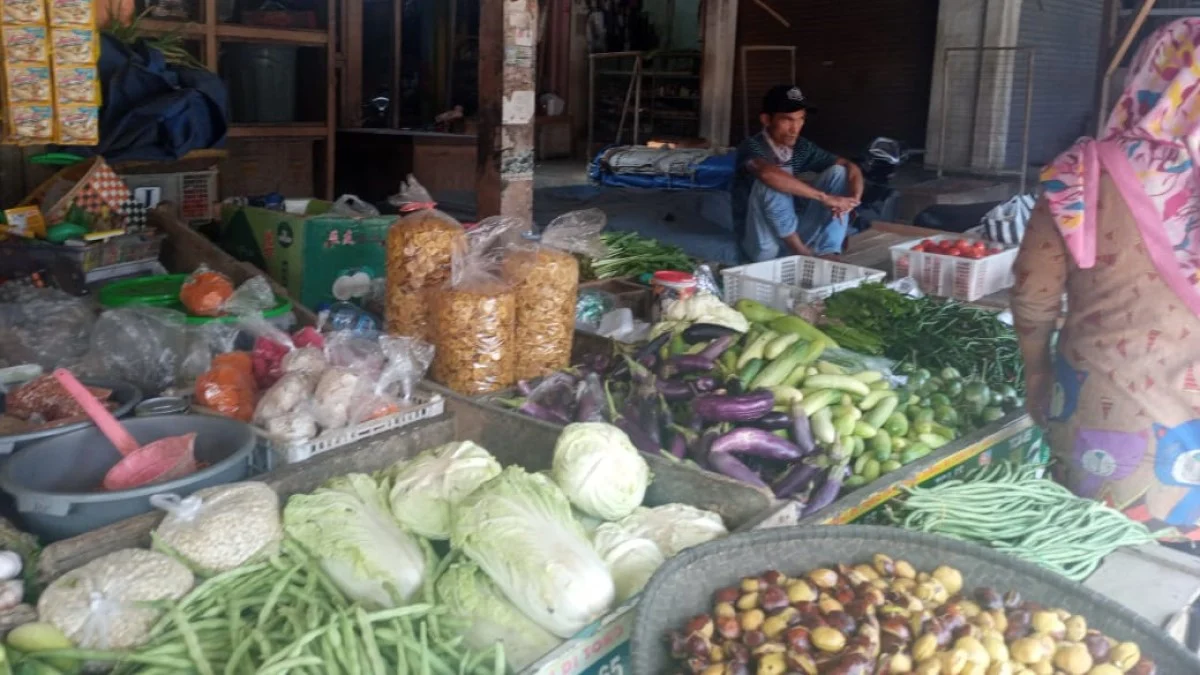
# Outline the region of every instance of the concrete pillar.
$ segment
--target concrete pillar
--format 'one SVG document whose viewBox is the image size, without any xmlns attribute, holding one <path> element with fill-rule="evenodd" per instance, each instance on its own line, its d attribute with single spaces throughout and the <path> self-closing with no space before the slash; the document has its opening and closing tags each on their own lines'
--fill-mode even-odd
<svg viewBox="0 0 1200 675">
<path fill-rule="evenodd" d="M 479 127 L 477 137 L 477 216 L 481 218 L 494 215 L 514 216 L 532 221 L 536 88 L 535 82 L 538 0 L 481 0 L 479 62 Z"/>
<path fill-rule="evenodd" d="M 700 125 L 700 134 L 714 147 L 727 145 L 729 141 L 732 107 L 735 97 L 733 89 L 734 71 L 736 67 L 738 0 L 704 0 L 705 8 L 703 20 L 703 52 L 701 78 Z"/>
</svg>

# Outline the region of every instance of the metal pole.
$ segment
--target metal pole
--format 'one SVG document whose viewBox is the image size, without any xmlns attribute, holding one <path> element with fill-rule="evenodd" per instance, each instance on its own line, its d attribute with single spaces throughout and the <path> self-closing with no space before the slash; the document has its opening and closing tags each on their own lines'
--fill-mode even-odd
<svg viewBox="0 0 1200 675">
<path fill-rule="evenodd" d="M 937 178 L 942 178 L 944 174 L 948 119 L 949 62 L 950 50 L 946 49 L 943 54 L 941 105 L 941 123 L 939 133 L 939 144 Z"/>
<path fill-rule="evenodd" d="M 1023 130 L 1021 166 L 1021 193 L 1025 193 L 1029 160 L 1029 153 L 1032 107 L 1032 101 L 1034 90 L 1034 71 L 1035 49 L 1029 47 L 1027 61 L 1027 77 L 1025 107 Z"/>
<path fill-rule="evenodd" d="M 639 55 L 636 62 L 634 80 L 635 93 L 633 130 L 632 135 L 632 145 L 637 146 L 639 141 L 642 80 L 643 56 Z"/>
<path fill-rule="evenodd" d="M 596 60 L 594 55 L 589 54 L 589 64 L 588 68 L 589 72 L 588 89 L 588 137 L 586 151 L 586 156 L 590 158 L 593 151 L 594 143 L 595 102 L 595 80 Z"/>
</svg>

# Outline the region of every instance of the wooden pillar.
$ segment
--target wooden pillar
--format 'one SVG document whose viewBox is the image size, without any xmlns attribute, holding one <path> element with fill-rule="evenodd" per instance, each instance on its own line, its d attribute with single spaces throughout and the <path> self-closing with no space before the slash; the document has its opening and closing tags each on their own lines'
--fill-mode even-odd
<svg viewBox="0 0 1200 675">
<path fill-rule="evenodd" d="M 728 145 L 732 118 L 732 113 L 735 61 L 737 45 L 738 0 L 704 0 L 703 33 L 700 114 L 700 135 L 706 139 L 713 148 Z"/>
<path fill-rule="evenodd" d="M 479 38 L 479 123 L 477 139 L 477 218 L 503 214 L 532 220 L 534 153 L 534 123 L 536 108 L 535 72 L 537 35 L 537 0 L 481 0 Z"/>
</svg>

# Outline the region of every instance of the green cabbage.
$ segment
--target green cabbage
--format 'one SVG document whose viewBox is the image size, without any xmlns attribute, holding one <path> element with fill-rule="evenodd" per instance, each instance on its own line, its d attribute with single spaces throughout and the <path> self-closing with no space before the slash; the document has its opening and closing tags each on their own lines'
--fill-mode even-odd
<svg viewBox="0 0 1200 675">
<path fill-rule="evenodd" d="M 447 444 L 424 452 L 411 459 L 399 461 L 387 472 L 391 479 L 390 504 L 393 515 L 403 524 L 418 534 L 436 540 L 447 540 L 450 535 L 450 515 L 451 507 L 482 484 L 500 473 L 501 466 L 488 451 L 469 440 Z"/>
<path fill-rule="evenodd" d="M 575 423 L 565 427 L 558 439 L 553 456 L 552 471 L 554 479 L 577 508 L 587 514 L 610 521 L 625 517 L 641 504 L 650 479 L 649 467 L 638 450 L 622 430 L 607 423 Z"/>
<path fill-rule="evenodd" d="M 350 474 L 333 480 L 311 494 L 293 495 L 284 509 L 284 529 L 318 558 L 322 566 L 340 589 L 350 597 L 371 608 L 389 608 L 407 604 L 421 590 L 428 570 L 434 561 L 431 547 L 425 540 L 406 531 L 393 517 L 381 488 L 369 475 Z"/>
<path fill-rule="evenodd" d="M 553 634 L 566 639 L 608 611 L 614 599 L 614 584 L 606 566 L 592 547 L 582 527 L 573 517 L 570 503 L 559 487 L 544 475 L 527 473 L 519 467 L 509 466 L 453 508 L 451 543 L 479 565 L 509 600 L 528 617 Z"/>
<path fill-rule="evenodd" d="M 513 671 L 519 672 L 559 645 L 563 641 L 532 621 L 505 598 L 497 587 L 474 562 L 452 564 L 437 581 L 436 590 L 439 603 L 447 607 L 452 615 L 466 623 L 461 633 L 468 648 L 481 651 L 489 649 L 497 642 L 503 643 L 505 658 Z"/>
</svg>

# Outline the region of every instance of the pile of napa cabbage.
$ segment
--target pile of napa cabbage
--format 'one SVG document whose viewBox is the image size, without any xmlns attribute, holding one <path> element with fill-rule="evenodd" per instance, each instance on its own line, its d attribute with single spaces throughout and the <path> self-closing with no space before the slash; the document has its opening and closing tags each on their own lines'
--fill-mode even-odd
<svg viewBox="0 0 1200 675">
<path fill-rule="evenodd" d="M 648 508 L 641 505 L 651 478 L 649 467 L 625 434 L 609 424 L 590 423 L 568 425 L 556 445 L 552 469 L 548 474 L 529 473 L 517 466 L 503 467 L 487 450 L 469 441 L 446 444 L 400 462 L 374 476 L 355 474 L 338 478 L 310 494 L 292 496 L 284 510 L 284 529 L 320 559 L 321 565 L 345 594 L 367 607 L 390 608 L 433 598 L 455 617 L 468 647 L 483 649 L 501 641 L 511 667 L 519 671 L 642 589 L 659 565 L 680 550 L 727 534 L 718 515 L 679 504 Z M 585 528 L 585 520 L 600 524 Z"/>
</svg>

